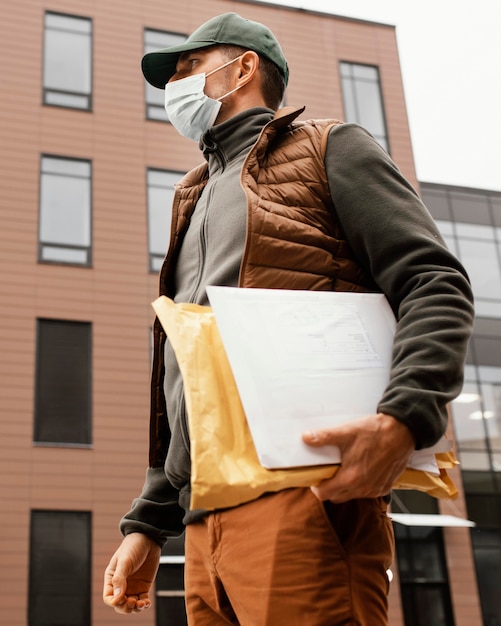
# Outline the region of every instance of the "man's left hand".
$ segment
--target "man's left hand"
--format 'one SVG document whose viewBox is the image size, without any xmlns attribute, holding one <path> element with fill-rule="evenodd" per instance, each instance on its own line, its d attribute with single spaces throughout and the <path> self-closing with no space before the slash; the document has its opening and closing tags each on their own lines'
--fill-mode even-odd
<svg viewBox="0 0 501 626">
<path fill-rule="evenodd" d="M 316 447 L 327 445 L 335 445 L 340 449 L 342 462 L 336 474 L 331 478 L 323 481 L 317 486 L 310 488 L 319 500 L 328 500 L 339 503 L 354 499 L 380 497 L 390 493 L 393 483 L 405 470 L 410 454 L 414 451 L 415 441 L 409 429 L 401 422 L 389 415 L 379 413 L 333 428 L 304 433 L 303 440 L 309 445 Z"/>
</svg>

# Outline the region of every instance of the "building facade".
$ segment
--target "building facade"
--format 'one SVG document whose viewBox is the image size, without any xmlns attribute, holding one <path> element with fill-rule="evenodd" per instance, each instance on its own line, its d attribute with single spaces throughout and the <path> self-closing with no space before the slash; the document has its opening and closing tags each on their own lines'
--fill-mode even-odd
<svg viewBox="0 0 501 626">
<path fill-rule="evenodd" d="M 336 117 L 365 125 L 391 154 L 409 181 L 417 187 L 394 27 L 262 3 L 227 0 L 156 1 L 22 0 L 5 5 L 0 26 L 3 59 L 0 114 L 2 179 L 0 196 L 1 324 L 0 464 L 3 532 L 0 537 L 3 619 L 8 626 L 55 624 L 80 626 L 120 624 L 124 618 L 103 605 L 101 595 L 103 570 L 120 540 L 117 523 L 141 488 L 147 462 L 152 303 L 157 293 L 157 275 L 169 238 L 169 208 L 175 182 L 201 159 L 196 145 L 179 137 L 164 115 L 162 92 L 146 86 L 139 67 L 143 53 L 181 41 L 200 24 L 218 13 L 233 11 L 269 25 L 281 42 L 292 69 L 286 104 L 307 106 L 304 117 Z M 472 423 L 459 404 L 454 407 L 466 494 L 455 501 L 453 513 L 477 520 L 477 529 L 400 527 L 390 602 L 391 625 L 476 626 L 488 622 L 494 591 L 485 567 L 500 563 L 499 528 L 499 453 L 496 425 L 500 415 L 495 341 L 499 341 L 500 273 L 488 277 L 470 242 L 480 242 L 485 262 L 500 254 L 499 199 L 467 220 L 468 208 L 457 221 L 454 205 L 435 203 L 435 187 L 426 185 L 426 197 L 446 236 L 479 271 L 474 281 L 482 312 L 470 357 L 465 395 L 479 413 Z M 183 624 L 183 548 L 181 539 L 166 548 L 158 578 L 156 608 L 137 619 L 143 624 Z M 451 512 L 449 505 L 401 493 L 396 507 L 409 512 Z M 496 213 L 496 222 L 481 221 Z"/>
<path fill-rule="evenodd" d="M 476 522 L 476 527 L 470 531 L 478 589 L 480 596 L 484 624 L 490 626 L 501 625 L 501 604 L 498 591 L 501 586 L 501 192 L 426 183 L 422 182 L 421 194 L 437 223 L 449 247 L 461 260 L 469 273 L 475 298 L 476 319 L 466 367 L 463 391 L 452 404 L 453 423 L 468 518 Z"/>
</svg>

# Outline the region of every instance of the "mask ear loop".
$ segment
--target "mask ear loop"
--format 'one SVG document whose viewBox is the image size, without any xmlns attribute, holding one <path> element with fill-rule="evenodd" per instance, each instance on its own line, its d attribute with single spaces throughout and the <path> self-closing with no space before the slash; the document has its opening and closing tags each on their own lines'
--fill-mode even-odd
<svg viewBox="0 0 501 626">
<path fill-rule="evenodd" d="M 220 97 L 215 100 L 220 101 L 238 90 L 245 85 L 239 85 L 232 90 Z"/>
<path fill-rule="evenodd" d="M 206 72 L 206 77 L 207 77 L 224 68 L 238 60 L 242 57 L 244 53 L 237 57 L 214 69 L 207 73 Z"/>
<path fill-rule="evenodd" d="M 229 61 L 217 68 L 205 74 L 206 78 L 218 71 L 225 68 L 226 67 L 238 60 L 244 55 L 244 53 Z M 232 90 L 220 97 L 215 100 L 220 101 L 235 92 L 243 86 L 244 85 L 239 85 Z"/>
</svg>

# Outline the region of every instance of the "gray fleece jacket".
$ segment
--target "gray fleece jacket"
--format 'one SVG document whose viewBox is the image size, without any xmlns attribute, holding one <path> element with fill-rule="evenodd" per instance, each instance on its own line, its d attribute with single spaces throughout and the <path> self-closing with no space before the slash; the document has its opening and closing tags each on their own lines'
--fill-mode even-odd
<svg viewBox="0 0 501 626">
<path fill-rule="evenodd" d="M 330 189 L 339 220 L 346 236 L 359 261 L 373 276 L 400 319 L 410 321 L 401 323 L 395 339 L 394 356 L 405 355 L 406 367 L 395 369 L 387 391 L 378 410 L 398 416 L 416 413 L 417 395 L 425 405 L 432 397 L 443 406 L 460 391 L 462 366 L 466 342 L 472 323 L 472 297 L 466 273 L 458 261 L 447 251 L 429 214 L 410 185 L 401 175 L 393 162 L 366 131 L 352 123 L 331 128 L 325 159 Z M 175 280 L 175 301 L 208 304 L 205 286 L 210 285 L 236 286 L 245 242 L 246 216 L 246 199 L 240 184 L 240 171 L 246 155 L 257 139 L 263 126 L 273 118 L 273 111 L 266 109 L 252 109 L 210 129 L 203 137 L 200 145 L 209 166 L 209 181 L 196 206 L 177 261 Z M 122 533 L 143 532 L 162 544 L 168 536 L 181 533 L 184 526 L 200 518 L 204 511 L 189 511 L 190 464 L 188 431 L 184 405 L 182 381 L 172 349 L 167 341 L 165 352 L 166 369 L 164 383 L 171 438 L 165 468 L 148 469 L 144 491 L 121 521 Z M 428 341 L 437 345 L 448 343 L 448 354 L 433 364 L 418 345 Z M 426 423 L 424 416 L 422 426 L 417 425 L 415 435 L 423 432 L 421 444 L 431 445 L 429 438 L 438 438 L 445 425 Z M 418 281 L 412 289 L 405 287 L 409 281 Z M 408 380 L 397 380 L 405 369 Z M 454 333 L 461 339 L 455 343 L 450 339 Z M 370 159 L 370 168 L 362 169 Z M 371 203 L 367 202 L 369 188 Z"/>
</svg>

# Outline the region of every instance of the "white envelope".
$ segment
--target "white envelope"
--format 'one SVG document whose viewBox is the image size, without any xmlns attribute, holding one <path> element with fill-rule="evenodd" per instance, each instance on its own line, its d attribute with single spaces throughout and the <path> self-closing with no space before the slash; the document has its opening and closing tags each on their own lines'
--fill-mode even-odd
<svg viewBox="0 0 501 626">
<path fill-rule="evenodd" d="M 332 427 L 375 412 L 389 379 L 394 334 L 396 325 L 393 313 L 384 295 L 380 294 L 230 288 L 210 286 L 206 289 L 235 380 L 260 462 L 266 468 L 272 469 L 337 463 L 341 462 L 339 448 L 332 446 L 315 448 L 305 445 L 301 436 L 304 431 Z M 438 474 L 434 452 L 450 448 L 448 442 L 442 441 L 432 449 L 416 452 L 408 466 Z"/>
</svg>

